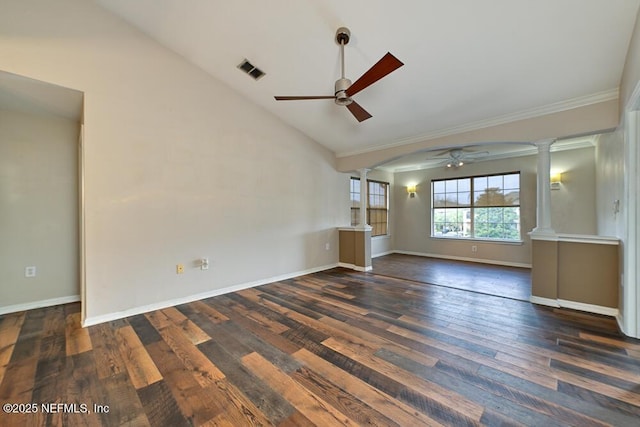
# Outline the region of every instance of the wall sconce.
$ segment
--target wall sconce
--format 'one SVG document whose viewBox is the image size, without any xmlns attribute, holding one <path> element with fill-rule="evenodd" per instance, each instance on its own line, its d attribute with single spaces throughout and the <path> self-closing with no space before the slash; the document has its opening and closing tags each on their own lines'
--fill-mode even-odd
<svg viewBox="0 0 640 427">
<path fill-rule="evenodd" d="M 550 189 L 553 190 L 559 190 L 560 188 L 562 174 L 560 173 L 555 173 L 550 175 Z"/>
<path fill-rule="evenodd" d="M 407 186 L 407 191 L 410 197 L 410 198 L 414 198 L 416 194 L 416 189 L 417 191 L 416 185 L 411 185 Z"/>
</svg>

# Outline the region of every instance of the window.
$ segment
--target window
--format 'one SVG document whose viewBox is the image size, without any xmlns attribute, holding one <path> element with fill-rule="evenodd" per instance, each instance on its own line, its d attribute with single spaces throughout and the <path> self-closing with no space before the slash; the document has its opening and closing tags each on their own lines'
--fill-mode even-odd
<svg viewBox="0 0 640 427">
<path fill-rule="evenodd" d="M 372 228 L 372 236 L 388 235 L 388 197 L 389 183 L 371 180 L 367 180 L 368 187 L 367 190 L 368 197 L 367 204 L 367 222 Z M 360 190 L 360 179 L 352 177 L 350 181 L 351 215 L 351 225 L 355 227 L 359 222 Z"/>
<path fill-rule="evenodd" d="M 469 177 L 432 181 L 432 237 L 445 237 L 517 241 L 521 240 L 520 225 L 520 172 L 515 172 L 506 174 Z"/>
</svg>

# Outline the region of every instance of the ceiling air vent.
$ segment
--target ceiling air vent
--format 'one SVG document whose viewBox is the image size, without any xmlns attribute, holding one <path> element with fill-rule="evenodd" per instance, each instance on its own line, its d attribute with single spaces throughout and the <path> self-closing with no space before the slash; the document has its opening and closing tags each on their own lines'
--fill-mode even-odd
<svg viewBox="0 0 640 427">
<path fill-rule="evenodd" d="M 264 72 L 256 67 L 252 64 L 246 59 L 245 59 L 236 67 L 238 68 L 257 80 L 264 76 L 265 74 Z"/>
</svg>

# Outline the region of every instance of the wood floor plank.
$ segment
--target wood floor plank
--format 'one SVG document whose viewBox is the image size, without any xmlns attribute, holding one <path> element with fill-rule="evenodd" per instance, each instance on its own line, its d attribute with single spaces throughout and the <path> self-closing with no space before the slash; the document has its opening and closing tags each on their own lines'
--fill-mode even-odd
<svg viewBox="0 0 640 427">
<path fill-rule="evenodd" d="M 213 323 L 218 323 L 230 320 L 224 315 L 216 310 L 204 301 L 196 301 L 191 304 L 195 309 L 209 318 Z"/>
<path fill-rule="evenodd" d="M 216 416 L 216 418 L 225 420 L 225 422 L 235 426 L 265 426 L 270 424 L 263 412 L 249 399 L 234 386 L 225 379 L 217 381 L 215 385 L 205 388 L 198 396 L 208 396 L 211 400 L 221 404 L 221 413 Z"/>
<path fill-rule="evenodd" d="M 207 334 L 183 314 L 173 306 L 165 309 L 161 310 L 168 318 L 172 320 L 173 324 L 182 329 L 184 335 L 195 345 L 197 345 L 212 338 Z"/>
<path fill-rule="evenodd" d="M 416 411 L 411 407 L 402 402 L 395 399 L 379 390 L 367 383 L 357 378 L 351 378 L 342 370 L 305 349 L 300 349 L 294 356 L 341 388 L 381 413 L 386 414 L 401 425 L 406 426 L 415 425 L 436 426 L 440 426 L 440 423 Z"/>
<path fill-rule="evenodd" d="M 525 301 L 458 289 L 452 283 L 430 284 L 371 272 L 365 273 L 336 268 L 80 329 L 80 304 L 74 303 L 0 316 L 0 402 L 48 402 L 108 405 L 111 410 L 87 414 L 58 412 L 29 415 L 0 413 L 0 425 L 71 426 L 167 426 L 232 425 L 319 426 L 332 425 L 437 426 L 441 425 L 560 426 L 634 426 L 640 417 L 640 341 L 622 336 L 613 317 L 538 306 Z M 467 277 L 468 281 L 507 282 L 514 272 L 494 266 L 486 269 L 467 264 L 458 272 L 459 264 L 429 260 L 430 267 L 439 269 L 441 277 Z"/>
<path fill-rule="evenodd" d="M 429 406 L 436 407 L 449 414 L 445 417 L 460 424 L 473 424 L 473 421 L 480 421 L 484 408 L 458 394 L 436 384 L 416 378 L 397 366 L 351 346 L 332 337 L 322 343 L 329 348 L 363 364 L 389 378 L 394 379 L 432 402 Z M 450 406 L 451 402 L 455 402 L 455 409 Z"/>
<path fill-rule="evenodd" d="M 66 320 L 66 352 L 68 356 L 70 356 L 92 350 L 92 345 L 88 330 L 81 326 L 80 312 L 67 315 Z"/>
<path fill-rule="evenodd" d="M 272 388 L 284 396 L 295 407 L 304 415 L 318 425 L 327 426 L 357 426 L 358 424 L 342 413 L 302 386 L 257 353 L 254 352 L 242 358 L 242 363 L 250 369 L 257 376 L 267 383 Z"/>
<path fill-rule="evenodd" d="M 247 368 L 242 365 L 241 360 L 234 355 L 227 352 L 227 347 L 222 343 L 209 341 L 200 345 L 199 348 L 210 360 L 216 360 L 218 366 L 224 373 L 227 379 L 233 384 L 254 403 L 259 410 L 274 424 L 279 424 L 288 418 L 295 412 L 295 408 L 284 398 L 280 394 L 275 392 L 270 388 L 259 378 L 250 372 Z"/>
<path fill-rule="evenodd" d="M 201 387 L 206 387 L 213 384 L 218 380 L 225 378 L 224 373 L 219 370 L 191 341 L 188 337 L 184 335 L 182 329 L 172 325 L 159 331 L 164 340 L 181 362 L 185 369 L 190 372 Z"/>
<path fill-rule="evenodd" d="M 159 368 L 165 382 L 169 388 L 174 399 L 185 419 L 192 425 L 200 425 L 212 419 L 219 414 L 219 409 L 206 404 L 207 402 L 197 398 L 197 392 L 201 392 L 202 388 L 191 372 L 186 369 L 180 360 L 164 340 L 161 340 L 148 345 L 146 348 L 150 356 Z"/>
<path fill-rule="evenodd" d="M 277 322 L 259 313 L 238 305 L 234 307 L 234 310 L 240 314 L 252 320 L 262 327 L 274 333 L 275 334 L 279 334 L 289 329 L 287 326 Z M 238 295 L 245 295 L 241 290 Z"/>
<path fill-rule="evenodd" d="M 120 345 L 118 339 L 116 338 L 114 329 L 108 324 L 99 324 L 89 330 L 90 335 L 95 352 L 94 353 L 98 378 L 102 379 L 117 375 L 126 372 L 126 366 L 120 350 Z"/>
<path fill-rule="evenodd" d="M 184 416 L 180 410 L 173 396 L 169 387 L 164 380 L 162 380 L 137 390 L 138 395 L 150 424 L 153 426 L 158 426 L 165 425 L 175 427 L 189 427 L 191 424 Z"/>
<path fill-rule="evenodd" d="M 469 342 L 485 346 L 496 351 L 494 358 L 507 362 L 506 358 L 500 358 L 499 355 L 508 352 L 513 348 L 520 350 L 517 342 L 511 341 L 503 337 L 499 341 L 495 341 L 484 335 L 479 336 L 454 329 L 450 331 L 448 327 L 438 329 L 448 335 L 456 336 Z M 542 375 L 537 366 L 530 365 L 517 365 L 529 369 L 524 371 L 507 365 L 503 367 L 508 367 L 510 372 L 515 374 L 520 377 L 528 379 L 551 389 L 556 389 L 557 383 L 552 375 Z M 531 360 L 536 360 L 539 365 L 548 366 L 550 358 L 536 354 L 530 353 Z M 499 364 L 492 361 L 487 361 L 492 366 L 498 366 Z M 430 326 L 427 326 L 422 329 L 436 330 Z M 388 329 L 391 331 L 398 331 L 395 326 Z M 404 336 L 417 336 L 405 332 Z M 457 353 L 462 354 L 463 352 Z"/>
<path fill-rule="evenodd" d="M 27 312 L 17 339 L 8 365 L 5 371 L 4 379 L 0 385 L 0 402 L 21 403 L 30 402 L 36 378 L 37 366 L 40 354 L 40 345 L 42 337 L 42 333 L 47 310 L 36 310 Z"/>
<path fill-rule="evenodd" d="M 19 335 L 25 316 L 25 312 L 19 312 L 21 313 L 12 314 L 4 316 L 0 322 L 0 384 L 2 384 L 5 371 L 12 355 L 14 347 Z"/>
<path fill-rule="evenodd" d="M 318 426 L 308 418 L 302 415 L 298 410 L 289 417 L 276 425 L 279 427 L 313 427 Z"/>
<path fill-rule="evenodd" d="M 347 392 L 335 385 L 324 377 L 307 368 L 301 368 L 291 375 L 292 379 L 342 413 L 348 413 L 351 418 L 360 425 L 364 425 L 394 427 L 401 427 L 399 424 L 366 404 L 356 399 Z"/>
<path fill-rule="evenodd" d="M 99 387 L 97 384 L 93 385 L 91 394 L 85 394 L 84 399 L 89 400 L 89 404 L 97 403 L 99 405 L 108 406 L 108 412 L 98 414 L 101 418 L 104 425 L 117 426 L 149 426 L 150 422 L 147 417 L 144 406 L 126 372 L 115 375 L 112 375 L 101 380 Z M 113 406 L 112 402 L 119 402 Z M 90 375 L 94 375 L 93 371 Z"/>
<path fill-rule="evenodd" d="M 234 324 L 238 326 L 247 333 L 255 336 L 286 353 L 290 354 L 300 349 L 301 346 L 292 342 L 279 334 L 275 334 L 272 332 L 263 328 L 255 322 L 243 316 L 229 308 L 229 306 L 223 303 L 220 299 L 218 303 L 211 302 L 219 305 L 219 310 L 224 312 L 232 320 Z"/>
<path fill-rule="evenodd" d="M 132 383 L 136 389 L 142 388 L 161 380 L 162 376 L 137 335 L 131 326 L 127 326 L 118 329 L 115 334 L 121 356 L 123 360 Z"/>
<path fill-rule="evenodd" d="M 448 343 L 425 337 L 410 331 L 405 330 L 396 326 L 392 326 L 387 329 L 391 332 L 447 352 L 474 361 L 479 362 L 487 366 L 491 366 L 513 374 L 536 382 L 550 389 L 554 389 L 558 386 L 556 379 L 539 372 L 524 369 L 518 366 L 500 362 L 495 359 L 495 355 L 491 357 L 481 354 L 475 353 L 466 349 L 457 347 Z"/>
<path fill-rule="evenodd" d="M 635 421 L 624 413 L 613 411 L 602 405 L 598 407 L 583 399 L 578 399 L 556 391 L 551 391 L 532 382 L 489 367 L 482 367 L 477 378 L 481 378 L 503 385 L 511 390 L 511 396 L 517 396 L 527 400 L 533 397 L 538 401 L 543 403 L 535 408 L 540 411 L 542 406 L 548 408 L 541 411 L 554 416 L 554 418 L 561 419 L 576 425 L 627 425 Z M 592 420 L 581 419 L 582 416 L 590 418 Z"/>
<path fill-rule="evenodd" d="M 162 338 L 157 331 L 149 321 L 146 316 L 141 314 L 128 318 L 128 323 L 134 330 L 138 336 L 143 345 L 147 346 L 152 343 L 162 340 Z M 109 325 L 111 329 L 115 329 L 110 325 Z"/>
</svg>

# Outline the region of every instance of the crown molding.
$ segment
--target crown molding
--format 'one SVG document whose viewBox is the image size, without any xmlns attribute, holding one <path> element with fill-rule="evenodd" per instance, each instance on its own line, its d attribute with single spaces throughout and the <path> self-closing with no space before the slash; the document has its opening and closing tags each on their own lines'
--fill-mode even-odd
<svg viewBox="0 0 640 427">
<path fill-rule="evenodd" d="M 569 110 L 608 101 L 618 99 L 619 95 L 619 88 L 616 88 L 599 92 L 592 94 L 550 104 L 500 116 L 489 119 L 472 122 L 435 131 L 412 137 L 400 139 L 391 143 L 357 150 L 341 152 L 335 153 L 338 158 L 368 153 L 434 139 L 462 133 L 505 124 Z"/>
<path fill-rule="evenodd" d="M 600 136 L 601 135 L 597 134 L 563 140 L 559 140 L 552 144 L 550 148 L 550 152 L 556 152 L 586 148 L 590 148 L 595 147 Z M 403 166 L 395 168 L 391 167 L 386 167 L 383 163 L 376 168 L 382 170 L 392 173 L 406 172 L 430 169 L 442 167 L 442 160 L 438 158 L 438 161 L 428 159 L 424 162 L 409 166 Z M 488 161 L 537 155 L 538 151 L 537 147 L 533 145 L 521 145 L 523 148 L 519 150 L 496 154 L 491 154 L 476 161 Z"/>
</svg>

